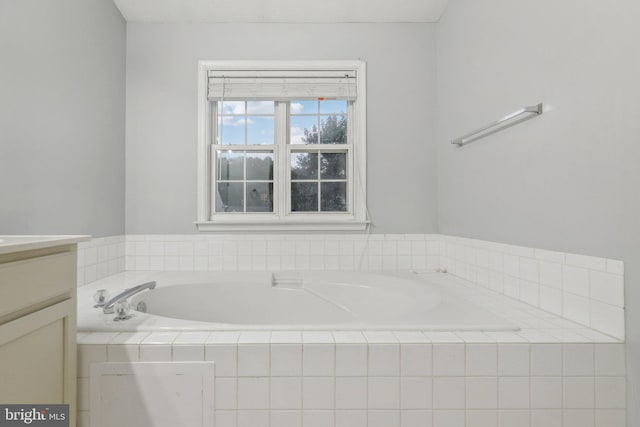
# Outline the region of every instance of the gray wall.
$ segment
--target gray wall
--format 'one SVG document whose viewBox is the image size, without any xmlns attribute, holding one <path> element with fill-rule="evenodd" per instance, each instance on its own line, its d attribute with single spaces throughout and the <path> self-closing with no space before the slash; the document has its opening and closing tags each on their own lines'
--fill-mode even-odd
<svg viewBox="0 0 640 427">
<path fill-rule="evenodd" d="M 124 230 L 124 114 L 126 23 L 111 0 L 0 0 L 0 234 L 91 234 L 97 236 L 122 234 Z"/>
<path fill-rule="evenodd" d="M 640 2 L 629 0 L 606 2 L 598 0 L 540 0 L 533 2 L 506 0 L 452 0 L 437 28 L 438 100 L 438 209 L 439 231 L 448 234 L 543 248 L 622 259 L 625 263 L 627 315 L 630 426 L 640 426 L 638 387 L 640 383 L 640 196 L 640 48 Z M 526 104 L 540 102 L 548 104 L 548 111 L 542 116 L 459 149 L 450 146 L 449 140 Z"/>
<path fill-rule="evenodd" d="M 435 232 L 436 224 L 435 83 L 435 26 L 427 24 L 320 24 L 316 25 L 258 24 L 151 24 L 129 23 L 127 29 L 127 72 L 126 233 L 188 233 L 197 232 L 192 222 L 196 219 L 196 132 L 197 60 L 254 59 L 361 59 L 368 63 L 368 203 L 374 225 L 373 232 Z"/>
</svg>

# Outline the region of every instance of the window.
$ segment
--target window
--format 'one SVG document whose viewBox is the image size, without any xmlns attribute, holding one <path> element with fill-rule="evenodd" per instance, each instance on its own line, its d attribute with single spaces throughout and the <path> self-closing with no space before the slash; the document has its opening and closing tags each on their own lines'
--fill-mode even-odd
<svg viewBox="0 0 640 427">
<path fill-rule="evenodd" d="M 202 231 L 277 230 L 364 230 L 367 225 L 366 209 L 365 92 L 365 64 L 359 61 L 299 61 L 293 62 L 201 61 L 199 65 L 198 176 L 198 228 Z"/>
</svg>

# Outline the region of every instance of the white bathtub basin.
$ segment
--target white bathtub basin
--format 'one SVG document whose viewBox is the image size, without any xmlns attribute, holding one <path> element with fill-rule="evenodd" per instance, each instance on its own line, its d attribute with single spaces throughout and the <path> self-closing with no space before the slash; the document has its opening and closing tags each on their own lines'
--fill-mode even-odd
<svg viewBox="0 0 640 427">
<path fill-rule="evenodd" d="M 483 308 L 447 292 L 446 285 L 447 275 L 433 274 L 426 280 L 411 274 L 381 274 L 342 272 L 309 272 L 290 274 L 241 272 L 179 273 L 166 272 L 138 274 L 127 273 L 79 289 L 79 330 L 206 330 L 231 329 L 235 330 L 322 329 L 326 330 L 359 329 L 430 330 L 434 331 L 517 330 L 516 326 Z M 142 301 L 147 305 L 147 313 L 134 312 L 134 318 L 123 322 L 113 322 L 114 315 L 103 315 L 101 310 L 91 308 L 91 296 L 97 288 L 108 288 L 112 296 L 124 289 L 150 280 L 158 282 L 155 290 L 141 292 L 129 301 L 134 308 Z"/>
</svg>

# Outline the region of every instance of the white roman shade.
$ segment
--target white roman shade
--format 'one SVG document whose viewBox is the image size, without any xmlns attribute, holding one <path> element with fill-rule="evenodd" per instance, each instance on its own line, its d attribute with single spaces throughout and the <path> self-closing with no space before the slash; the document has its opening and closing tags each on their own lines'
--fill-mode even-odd
<svg viewBox="0 0 640 427">
<path fill-rule="evenodd" d="M 355 100 L 357 96 L 356 71 L 351 70 L 226 70 L 208 70 L 208 99 L 212 101 L 229 100 L 273 100 L 284 101 L 297 100 L 336 99 Z"/>
</svg>

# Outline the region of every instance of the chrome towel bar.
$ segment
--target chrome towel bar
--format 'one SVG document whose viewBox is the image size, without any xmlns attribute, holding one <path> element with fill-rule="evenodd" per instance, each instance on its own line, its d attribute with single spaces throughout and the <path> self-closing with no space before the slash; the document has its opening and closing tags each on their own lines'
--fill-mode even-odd
<svg viewBox="0 0 640 427">
<path fill-rule="evenodd" d="M 452 140 L 451 143 L 460 147 L 466 144 L 485 137 L 525 121 L 543 114 L 543 103 L 532 106 L 527 106 L 517 111 L 507 115 L 500 119 L 485 126 L 456 139 Z"/>
</svg>

